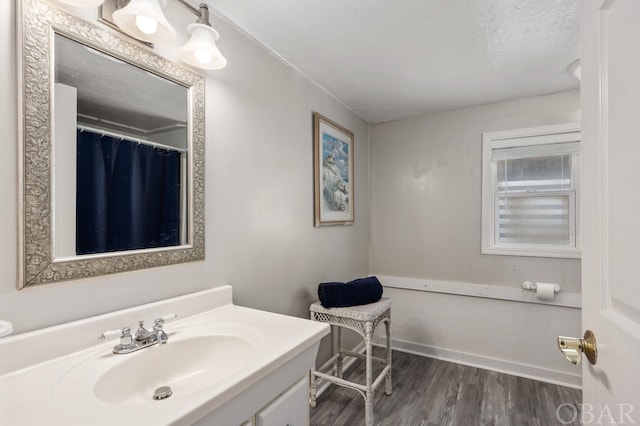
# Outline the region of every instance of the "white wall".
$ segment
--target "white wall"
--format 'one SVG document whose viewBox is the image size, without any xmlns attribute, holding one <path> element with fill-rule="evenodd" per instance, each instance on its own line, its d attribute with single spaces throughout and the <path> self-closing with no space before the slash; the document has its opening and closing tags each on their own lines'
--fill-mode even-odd
<svg viewBox="0 0 640 426">
<path fill-rule="evenodd" d="M 76 198 L 77 172 L 76 168 L 77 158 L 77 143 L 68 143 L 57 145 L 52 157 L 53 167 L 52 199 L 56 207 L 52 212 L 53 226 L 51 231 L 55 233 L 53 249 L 53 258 L 60 258 L 74 256 L 76 252 Z M 55 83 L 54 88 L 55 93 L 54 104 L 55 112 L 54 141 L 74 141 L 76 137 L 77 113 L 77 88 L 59 83 Z"/>
<path fill-rule="evenodd" d="M 482 132 L 503 130 L 579 121 L 579 92 L 572 91 L 444 112 L 422 117 L 370 126 L 372 204 L 371 219 L 370 272 L 382 275 L 419 278 L 455 282 L 518 288 L 524 280 L 559 283 L 564 292 L 580 293 L 580 260 L 481 255 L 481 170 Z M 580 370 L 565 362 L 555 347 L 555 335 L 580 335 L 580 310 L 576 309 L 417 291 L 387 288 L 384 293 L 394 298 L 393 333 L 397 345 L 428 354 L 439 353 L 456 360 L 474 359 L 473 363 L 507 371 L 576 384 Z M 500 363 L 490 363 L 498 357 Z"/>
<path fill-rule="evenodd" d="M 0 205 L 0 272 L 0 318 L 14 321 L 17 333 L 228 283 L 233 284 L 236 304 L 306 317 L 318 282 L 353 278 L 371 273 L 517 287 L 523 280 L 554 281 L 575 294 L 580 292 L 580 261 L 480 255 L 480 161 L 482 132 L 575 121 L 579 118 L 578 93 L 572 92 L 451 111 L 414 119 L 375 125 L 370 127 L 327 94 L 226 23 L 214 17 L 214 25 L 223 36 L 218 44 L 230 63 L 224 70 L 207 73 L 206 172 L 206 261 L 16 290 L 17 161 L 15 31 L 15 2 L 0 2 L 0 123 L 5 141 L 0 146 L 0 192 L 5 199 Z M 574 371 L 555 351 L 554 335 L 580 335 L 579 310 L 388 288 L 384 292 L 394 298 L 393 335 L 398 347 L 435 356 L 481 364 L 491 358 L 500 360 L 492 366 L 524 374 L 547 374 L 546 379 L 571 382 Z M 355 132 L 356 224 L 349 227 L 313 228 L 312 141 L 312 113 L 315 109 Z M 182 17 L 175 27 L 181 28 L 192 20 L 179 6 L 168 3 Z M 371 132 L 372 202 L 369 210 L 369 134 Z M 175 60 L 176 48 L 161 47 L 162 54 Z M 371 241 L 369 245 L 369 211 L 371 216 Z"/>
<path fill-rule="evenodd" d="M 227 24 L 214 17 L 214 24 L 221 34 L 219 45 L 230 63 L 224 70 L 206 73 L 206 261 L 54 284 L 17 291 L 16 286 L 17 252 L 17 142 L 15 36 L 15 1 L 1 1 L 0 6 L 0 123 L 4 139 L 0 146 L 0 236 L 0 318 L 14 322 L 16 332 L 22 332 L 229 283 L 233 284 L 235 303 L 277 312 L 307 317 L 309 304 L 316 298 L 317 283 L 326 280 L 341 280 L 366 275 L 368 267 L 368 129 L 366 124 L 329 95 Z M 355 132 L 356 223 L 352 227 L 313 228 L 312 113 L 315 109 Z M 176 3 L 168 2 L 179 18 L 174 22 L 184 42 L 184 26 L 195 19 Z M 164 48 L 163 53 L 170 57 L 176 54 L 176 48 Z"/>
</svg>

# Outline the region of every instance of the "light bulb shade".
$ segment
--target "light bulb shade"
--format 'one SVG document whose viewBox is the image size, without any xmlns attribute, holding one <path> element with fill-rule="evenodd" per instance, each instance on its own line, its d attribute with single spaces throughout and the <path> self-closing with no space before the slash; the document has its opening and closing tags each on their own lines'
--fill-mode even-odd
<svg viewBox="0 0 640 426">
<path fill-rule="evenodd" d="M 78 7 L 97 7 L 101 5 L 104 1 L 105 0 L 57 0 L 58 2 Z"/>
<path fill-rule="evenodd" d="M 113 12 L 112 17 L 117 26 L 127 34 L 137 39 L 148 42 L 170 42 L 175 40 L 177 34 L 175 30 L 167 20 L 162 11 L 160 0 L 131 0 L 126 6 Z M 153 31 L 154 25 L 148 25 L 141 28 L 139 25 L 143 23 L 149 24 L 151 20 L 157 22 L 157 28 Z M 164 0 L 162 4 L 167 4 Z"/>
<path fill-rule="evenodd" d="M 189 40 L 180 50 L 181 59 L 186 63 L 195 67 L 212 70 L 220 69 L 226 67 L 227 61 L 221 53 L 215 43 L 219 38 L 218 32 L 214 29 L 207 25 L 198 23 L 187 25 L 187 29 L 191 36 Z"/>
</svg>

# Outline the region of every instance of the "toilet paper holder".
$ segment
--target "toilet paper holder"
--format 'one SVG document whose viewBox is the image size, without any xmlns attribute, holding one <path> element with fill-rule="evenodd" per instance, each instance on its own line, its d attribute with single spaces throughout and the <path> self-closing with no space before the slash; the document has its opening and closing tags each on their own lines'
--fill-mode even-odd
<svg viewBox="0 0 640 426">
<path fill-rule="evenodd" d="M 534 283 L 530 281 L 527 281 L 523 282 L 522 287 L 525 290 L 536 291 L 537 287 L 537 283 Z M 554 288 L 554 293 L 559 293 L 561 289 L 559 285 L 557 284 L 553 284 Z"/>
</svg>

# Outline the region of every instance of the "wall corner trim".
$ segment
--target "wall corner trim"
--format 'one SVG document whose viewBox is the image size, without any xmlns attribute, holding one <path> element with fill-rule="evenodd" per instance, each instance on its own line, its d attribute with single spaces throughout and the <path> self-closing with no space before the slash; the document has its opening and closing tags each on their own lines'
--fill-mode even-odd
<svg viewBox="0 0 640 426">
<path fill-rule="evenodd" d="M 452 281 L 443 281 L 427 279 L 391 276 L 380 275 L 376 275 L 384 287 L 446 294 L 471 297 L 476 297 L 525 303 L 541 304 L 568 308 L 581 309 L 581 294 L 577 293 L 570 293 L 563 291 L 557 293 L 553 300 L 548 301 L 544 300 L 539 300 L 534 292 L 521 289 L 521 282 L 509 287 L 476 283 L 471 283 Z"/>
</svg>

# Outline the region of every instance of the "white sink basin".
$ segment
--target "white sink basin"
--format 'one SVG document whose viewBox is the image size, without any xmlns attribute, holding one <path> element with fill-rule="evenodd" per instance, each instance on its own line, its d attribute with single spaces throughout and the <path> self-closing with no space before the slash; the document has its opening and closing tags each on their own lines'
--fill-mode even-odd
<svg viewBox="0 0 640 426">
<path fill-rule="evenodd" d="M 60 425 L 112 426 L 117 425 L 192 425 L 206 418 L 207 424 L 238 425 L 254 415 L 294 381 L 302 377 L 313 367 L 321 338 L 330 332 L 326 324 L 233 305 L 231 287 L 221 286 L 216 288 L 64 324 L 41 330 L 0 339 L 0 423 L 25 426 Z M 96 338 L 101 331 L 133 323 L 138 318 L 152 319 L 170 311 L 179 315 L 179 319 L 164 326 L 169 338 L 166 345 L 149 347 L 129 354 L 117 355 L 111 352 L 118 340 L 100 343 Z M 153 400 L 155 389 L 169 385 L 174 393 L 167 399 Z"/>
<path fill-rule="evenodd" d="M 107 403 L 122 404 L 149 403 L 152 399 L 155 390 L 162 386 L 170 386 L 174 397 L 196 392 L 207 386 L 211 386 L 241 369 L 251 357 L 253 350 L 250 342 L 241 337 L 229 335 L 208 335 L 181 340 L 140 350 L 134 357 L 128 358 L 128 355 L 117 355 L 123 358 L 122 362 L 106 371 L 99 379 L 95 386 L 94 391 L 97 398 Z"/>
<path fill-rule="evenodd" d="M 169 341 L 163 345 L 156 345 L 128 354 L 117 355 L 110 353 L 110 347 L 102 345 L 102 351 L 89 353 L 85 360 L 65 373 L 53 388 L 54 398 L 94 398 L 107 404 L 162 404 L 163 401 L 153 400 L 154 391 L 163 386 L 169 386 L 172 391 L 171 400 L 184 397 L 207 388 L 213 387 L 245 368 L 255 357 L 264 339 L 261 333 L 249 327 L 231 324 L 215 324 L 183 327 L 172 331 L 168 328 Z M 118 341 L 109 343 L 112 347 Z"/>
</svg>

